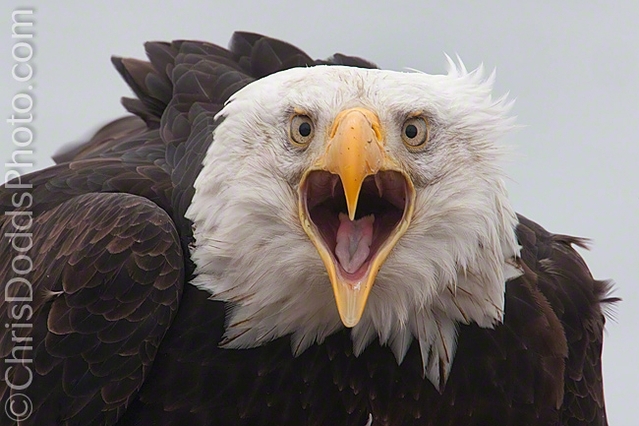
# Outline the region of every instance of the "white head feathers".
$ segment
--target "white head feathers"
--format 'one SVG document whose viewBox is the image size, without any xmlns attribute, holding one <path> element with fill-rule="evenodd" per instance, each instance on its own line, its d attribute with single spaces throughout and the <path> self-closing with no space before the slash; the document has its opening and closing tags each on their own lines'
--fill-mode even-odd
<svg viewBox="0 0 639 426">
<path fill-rule="evenodd" d="M 337 114 L 345 108 L 363 106 L 377 113 L 384 128 L 387 148 L 411 175 L 417 194 L 411 226 L 395 246 L 378 274 L 360 323 L 351 330 L 355 354 L 360 354 L 373 339 L 389 345 L 400 363 L 413 339 L 417 339 L 421 349 L 425 375 L 438 387 L 444 383 L 451 367 L 456 345 L 457 323 L 474 323 L 490 328 L 503 319 L 505 281 L 520 274 L 511 264 L 519 249 L 514 232 L 517 220 L 509 204 L 499 168 L 501 151 L 494 142 L 514 124 L 508 113 L 511 103 L 503 99 L 491 99 L 493 75 L 484 80 L 481 68 L 471 72 L 449 60 L 450 70 L 446 76 L 329 66 L 290 69 L 256 81 L 235 94 L 220 114 L 225 120 L 217 127 L 202 170 L 195 183 L 195 195 L 186 216 L 194 222 L 195 245 L 192 252 L 197 274 L 193 284 L 210 292 L 213 299 L 230 302 L 224 346 L 231 348 L 252 347 L 291 333 L 294 353 L 299 353 L 342 327 L 326 272 L 318 253 L 299 223 L 297 187 L 302 174 L 322 151 L 327 130 Z M 409 152 L 400 141 L 401 117 L 418 110 L 429 118 L 432 133 L 426 149 L 419 153 Z M 292 111 L 303 110 L 315 118 L 315 138 L 305 151 L 291 146 L 286 132 Z"/>
</svg>

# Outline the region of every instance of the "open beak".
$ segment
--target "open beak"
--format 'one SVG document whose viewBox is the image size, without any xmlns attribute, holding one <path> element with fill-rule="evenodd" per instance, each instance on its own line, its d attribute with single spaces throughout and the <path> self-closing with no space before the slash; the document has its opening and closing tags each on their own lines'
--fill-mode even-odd
<svg viewBox="0 0 639 426">
<path fill-rule="evenodd" d="M 346 327 L 354 327 L 361 319 L 369 295 L 378 272 L 394 246 L 408 228 L 414 207 L 415 193 L 414 187 L 408 175 L 386 151 L 383 130 L 376 114 L 365 108 L 351 108 L 343 111 L 337 115 L 329 133 L 325 151 L 316 162 L 302 177 L 299 190 L 299 213 L 302 226 L 317 249 L 326 269 L 333 289 L 340 318 Z"/>
</svg>

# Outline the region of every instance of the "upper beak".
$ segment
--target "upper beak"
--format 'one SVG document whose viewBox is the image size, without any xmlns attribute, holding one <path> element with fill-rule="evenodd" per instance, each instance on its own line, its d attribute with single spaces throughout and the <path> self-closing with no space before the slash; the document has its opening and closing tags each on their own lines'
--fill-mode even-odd
<svg viewBox="0 0 639 426">
<path fill-rule="evenodd" d="M 353 108 L 341 112 L 336 118 L 331 130 L 324 160 L 324 169 L 330 172 L 339 175 L 344 189 L 349 219 L 354 221 L 359 196 L 364 179 L 369 175 L 373 175 L 379 171 L 386 159 L 379 121 L 376 115 L 367 109 L 359 108 Z"/>
<path fill-rule="evenodd" d="M 386 151 L 382 127 L 376 114 L 366 108 L 351 108 L 343 111 L 337 115 L 329 132 L 325 151 L 311 168 L 304 174 L 300 186 L 300 207 L 299 212 L 302 225 L 309 237 L 316 247 L 325 266 L 332 286 L 340 318 L 346 327 L 353 327 L 360 321 L 369 295 L 377 274 L 393 247 L 408 228 L 412 214 L 415 195 L 413 185 L 408 175 Z M 374 176 L 377 185 L 378 173 L 386 171 L 394 171 L 403 176 L 403 187 L 405 203 L 402 217 L 382 242 L 373 242 L 370 247 L 371 253 L 362 268 L 366 267 L 364 273 L 349 274 L 340 266 L 334 251 L 336 247 L 330 247 L 310 216 L 307 206 L 307 192 L 309 177 L 315 171 L 324 171 L 339 176 L 344 192 L 349 223 L 346 228 L 355 228 L 360 225 L 361 220 L 355 220 L 363 184 L 367 176 Z M 373 238 L 376 238 L 376 225 L 368 225 Z M 378 185 L 381 194 L 382 190 Z"/>
</svg>

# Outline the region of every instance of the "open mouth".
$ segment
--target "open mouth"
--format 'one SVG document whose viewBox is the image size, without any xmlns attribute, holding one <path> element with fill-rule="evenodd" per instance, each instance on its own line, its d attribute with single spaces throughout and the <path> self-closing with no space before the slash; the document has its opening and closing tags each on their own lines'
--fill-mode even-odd
<svg viewBox="0 0 639 426">
<path fill-rule="evenodd" d="M 361 319 L 377 275 L 388 256 L 401 237 L 409 228 L 415 202 L 415 188 L 410 178 L 385 146 L 385 134 L 377 113 L 361 106 L 342 110 L 335 118 L 326 142 L 324 150 L 302 176 L 298 191 L 298 203 L 300 224 L 316 248 L 325 268 L 334 293 L 337 310 L 345 327 L 355 327 Z"/>
<path fill-rule="evenodd" d="M 409 185 L 405 176 L 398 171 L 381 171 L 365 178 L 362 184 L 353 221 L 349 217 L 343 185 L 338 175 L 320 170 L 311 171 L 302 184 L 301 199 L 306 217 L 310 220 L 312 229 L 332 259 L 338 275 L 347 282 L 357 285 L 368 274 L 374 259 L 383 251 L 388 252 L 397 239 L 392 237 L 397 234 L 401 223 L 406 221 L 409 204 Z"/>
</svg>

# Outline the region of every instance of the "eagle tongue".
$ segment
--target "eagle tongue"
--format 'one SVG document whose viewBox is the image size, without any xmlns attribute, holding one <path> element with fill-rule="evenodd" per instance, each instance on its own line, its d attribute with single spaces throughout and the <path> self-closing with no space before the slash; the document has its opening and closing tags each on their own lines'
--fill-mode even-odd
<svg viewBox="0 0 639 426">
<path fill-rule="evenodd" d="M 370 253 L 370 248 L 373 238 L 373 225 L 375 218 L 372 214 L 356 220 L 351 221 L 346 214 L 340 212 L 339 216 L 340 224 L 337 232 L 335 254 L 340 264 L 345 271 L 349 273 L 354 273 L 364 264 Z"/>
</svg>

